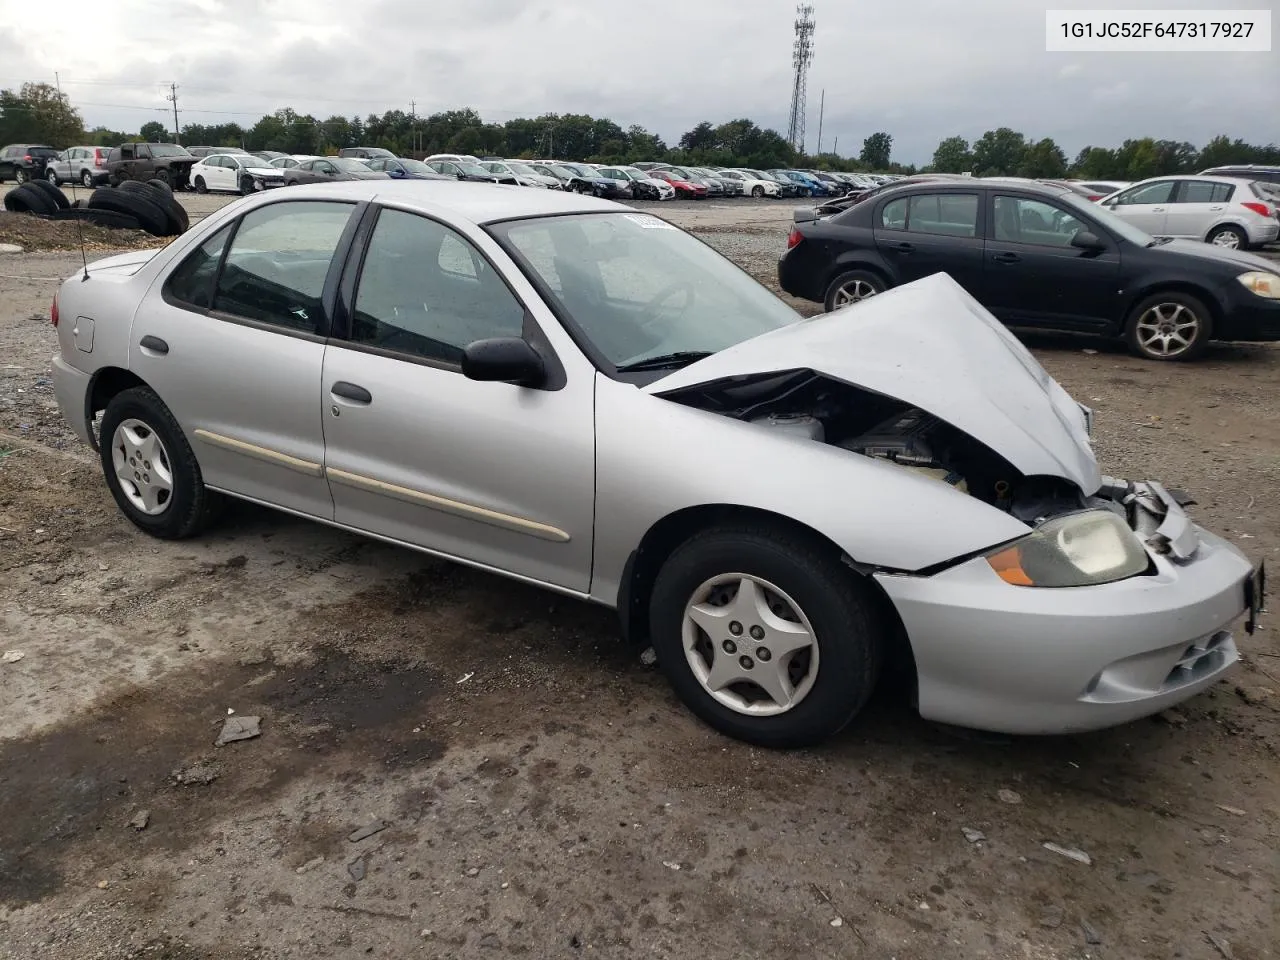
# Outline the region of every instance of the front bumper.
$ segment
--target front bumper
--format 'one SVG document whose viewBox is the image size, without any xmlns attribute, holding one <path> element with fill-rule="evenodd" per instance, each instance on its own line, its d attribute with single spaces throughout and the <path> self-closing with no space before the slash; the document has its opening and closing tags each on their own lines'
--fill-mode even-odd
<svg viewBox="0 0 1280 960">
<path fill-rule="evenodd" d="M 923 717 L 948 724 L 1015 734 L 1060 734 L 1104 728 L 1154 714 L 1199 693 L 1219 680 L 1239 657 L 1229 627 L 1244 613 L 1252 566 L 1237 547 L 1192 524 L 1199 543 L 1186 563 L 1153 554 L 1154 574 L 1094 587 L 1043 589 L 1013 586 L 1000 579 L 982 557 L 970 560 L 931 577 L 877 574 L 876 578 L 895 605 L 911 643 L 919 680 L 919 711 Z"/>
<path fill-rule="evenodd" d="M 1269 299 L 1255 295 L 1237 282 L 1231 281 L 1225 287 L 1224 313 L 1221 321 L 1215 325 L 1214 335 L 1215 339 L 1246 341 L 1280 341 L 1280 300 Z"/>
<path fill-rule="evenodd" d="M 63 416 L 79 439 L 92 446 L 94 442 L 90 434 L 88 402 L 92 376 L 66 363 L 60 355 L 55 355 L 52 360 L 52 377 L 55 397 Z"/>
</svg>

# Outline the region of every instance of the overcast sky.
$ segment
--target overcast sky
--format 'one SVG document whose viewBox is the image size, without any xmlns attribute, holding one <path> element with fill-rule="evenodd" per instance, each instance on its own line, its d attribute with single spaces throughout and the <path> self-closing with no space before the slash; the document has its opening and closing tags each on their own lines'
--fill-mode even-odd
<svg viewBox="0 0 1280 960">
<path fill-rule="evenodd" d="M 744 116 L 785 133 L 791 90 L 794 2 L 787 0 L 642 0 L 622 4 L 592 0 L 115 0 L 68 0 L 33 7 L 29 0 L 0 0 L 0 87 L 59 77 L 88 124 L 133 131 L 150 118 L 173 124 L 165 97 L 169 80 L 177 81 L 182 123 L 251 122 L 285 104 L 318 116 L 378 113 L 416 103 L 418 114 L 471 105 L 492 122 L 550 112 L 582 112 L 648 127 L 672 143 L 701 119 L 717 123 Z M 864 136 L 881 129 L 893 134 L 895 160 L 926 163 L 939 140 L 953 134 L 972 140 L 988 129 L 1007 124 L 1035 138 L 1051 136 L 1072 155 L 1084 145 L 1117 145 L 1127 137 L 1146 135 L 1201 143 L 1220 132 L 1254 142 L 1280 142 L 1280 44 L 1270 54 L 1045 53 L 1044 8 L 1088 8 L 1089 0 L 815 0 L 815 57 L 809 78 L 808 149 L 817 147 L 820 93 L 827 92 L 822 145 L 856 155 Z M 1164 0 L 1157 4 L 1130 0 L 1129 7 L 1275 7 L 1275 0 Z"/>
</svg>

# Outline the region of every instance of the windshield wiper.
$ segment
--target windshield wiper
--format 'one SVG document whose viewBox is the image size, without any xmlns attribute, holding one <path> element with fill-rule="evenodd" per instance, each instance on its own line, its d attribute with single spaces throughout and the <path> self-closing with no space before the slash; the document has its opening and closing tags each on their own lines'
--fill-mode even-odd
<svg viewBox="0 0 1280 960">
<path fill-rule="evenodd" d="M 672 369 L 688 365 L 712 355 L 712 351 L 679 351 L 666 354 L 643 358 L 618 367 L 618 372 L 632 372 L 649 370 Z"/>
<path fill-rule="evenodd" d="M 1158 237 L 1153 239 L 1147 246 L 1150 247 L 1162 245 L 1169 243 L 1173 239 L 1170 237 Z"/>
</svg>

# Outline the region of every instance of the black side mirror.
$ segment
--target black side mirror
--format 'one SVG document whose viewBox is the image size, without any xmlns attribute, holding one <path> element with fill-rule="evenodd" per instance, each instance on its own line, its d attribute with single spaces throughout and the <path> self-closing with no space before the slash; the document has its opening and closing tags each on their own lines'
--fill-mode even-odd
<svg viewBox="0 0 1280 960">
<path fill-rule="evenodd" d="M 506 382 L 531 387 L 538 387 L 546 380 L 546 371 L 543 359 L 527 341 L 516 337 L 501 337 L 474 341 L 465 348 L 461 366 L 463 375 L 472 380 L 494 382 Z"/>
<path fill-rule="evenodd" d="M 1071 246 L 1085 250 L 1089 250 L 1094 251 L 1106 249 L 1106 244 L 1094 233 L 1087 231 L 1079 231 L 1071 238 Z"/>
</svg>

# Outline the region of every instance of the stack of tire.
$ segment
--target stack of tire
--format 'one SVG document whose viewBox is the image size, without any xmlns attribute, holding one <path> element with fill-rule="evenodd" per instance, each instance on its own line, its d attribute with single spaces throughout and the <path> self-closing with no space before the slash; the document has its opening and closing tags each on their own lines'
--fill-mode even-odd
<svg viewBox="0 0 1280 960">
<path fill-rule="evenodd" d="M 20 185 L 4 195 L 4 208 L 12 212 L 26 213 L 57 220 L 79 220 L 108 228 L 143 230 L 156 236 L 167 237 L 183 233 L 190 226 L 185 208 L 175 198 L 169 185 L 157 178 L 146 182 L 124 181 L 117 187 L 101 187 L 94 190 L 85 205 L 71 204 L 62 190 L 43 179 L 34 179 Z"/>
</svg>

